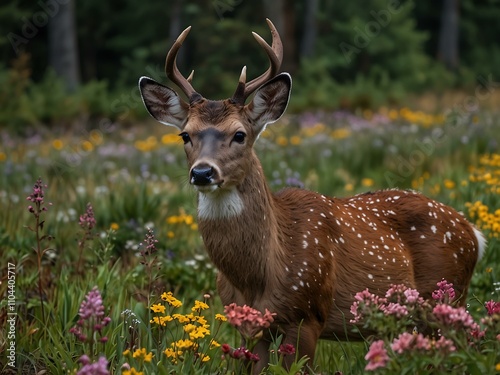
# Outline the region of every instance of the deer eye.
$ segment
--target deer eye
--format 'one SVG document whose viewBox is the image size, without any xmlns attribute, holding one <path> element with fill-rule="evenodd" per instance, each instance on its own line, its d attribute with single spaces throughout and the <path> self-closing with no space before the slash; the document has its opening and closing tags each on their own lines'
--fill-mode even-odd
<svg viewBox="0 0 500 375">
<path fill-rule="evenodd" d="M 233 142 L 234 141 L 241 144 L 244 143 L 244 142 L 246 135 L 244 132 L 239 131 L 237 132 L 236 132 L 233 138 Z"/>
<path fill-rule="evenodd" d="M 190 143 L 188 142 L 192 142 L 191 141 L 189 134 L 185 132 L 181 133 L 179 135 L 182 139 L 184 143 L 185 144 Z"/>
</svg>

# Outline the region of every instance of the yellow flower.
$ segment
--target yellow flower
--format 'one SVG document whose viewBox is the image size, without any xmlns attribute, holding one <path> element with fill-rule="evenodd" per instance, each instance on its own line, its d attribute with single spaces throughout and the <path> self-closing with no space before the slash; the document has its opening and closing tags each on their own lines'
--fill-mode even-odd
<svg viewBox="0 0 500 375">
<path fill-rule="evenodd" d="M 167 233 L 167 237 L 171 239 L 175 237 L 175 233 L 172 231 L 168 231 Z"/>
<path fill-rule="evenodd" d="M 116 231 L 119 229 L 119 224 L 118 224 L 114 222 L 112 224 L 111 222 L 110 229 Z"/>
<path fill-rule="evenodd" d="M 84 141 L 83 141 L 81 145 L 83 150 L 89 152 L 93 150 L 94 149 L 94 145 L 90 142 L 86 140 Z"/>
<path fill-rule="evenodd" d="M 351 131 L 347 128 L 341 128 L 337 129 L 336 128 L 333 132 L 332 130 L 331 136 L 333 139 L 337 139 L 338 140 L 347 138 L 351 135 Z"/>
<path fill-rule="evenodd" d="M 52 142 L 52 144 L 53 148 L 57 150 L 61 150 L 63 147 L 63 143 L 61 139 L 54 139 Z"/>
<path fill-rule="evenodd" d="M 193 223 L 190 227 L 190 228 L 195 231 L 199 228 L 198 227 L 197 223 Z"/>
<path fill-rule="evenodd" d="M 128 349 L 127 349 L 122 353 L 124 357 L 125 356 L 128 356 L 130 354 L 130 350 Z"/>
<path fill-rule="evenodd" d="M 169 322 L 173 320 L 172 316 L 168 315 L 165 316 L 155 317 L 153 317 L 153 319 L 149 321 L 158 325 L 165 326 L 167 322 Z"/>
<path fill-rule="evenodd" d="M 488 273 L 491 273 L 493 271 L 492 267 L 488 267 L 488 269 L 487 267 L 485 271 Z"/>
<path fill-rule="evenodd" d="M 209 308 L 209 306 L 205 303 L 198 300 L 195 300 L 195 304 L 192 308 L 191 310 L 194 312 L 200 312 L 201 310 L 205 310 Z"/>
<path fill-rule="evenodd" d="M 198 339 L 203 338 L 208 335 L 210 335 L 210 330 L 205 327 L 201 326 L 203 327 L 197 327 L 189 333 L 189 336 L 191 340 L 195 340 Z"/>
<path fill-rule="evenodd" d="M 210 347 L 211 349 L 216 348 L 221 346 L 221 344 L 215 340 L 213 338 L 210 342 Z"/>
<path fill-rule="evenodd" d="M 495 371 L 496 371 L 500 372 L 500 362 L 498 363 L 497 363 L 495 367 Z"/>
<path fill-rule="evenodd" d="M 176 134 L 173 133 L 162 135 L 161 142 L 166 145 L 171 144 L 176 144 L 180 142 L 181 141 L 180 137 Z"/>
<path fill-rule="evenodd" d="M 455 182 L 449 179 L 445 179 L 443 183 L 445 187 L 445 188 L 450 189 L 454 189 L 455 187 Z"/>
<path fill-rule="evenodd" d="M 177 308 L 181 306 L 182 306 L 182 302 L 178 300 L 178 299 L 174 297 L 172 292 L 164 292 L 161 296 L 162 300 L 166 301 L 168 304 L 172 306 Z"/>
<path fill-rule="evenodd" d="M 290 139 L 290 143 L 293 145 L 300 145 L 301 143 L 301 138 L 298 136 L 292 136 Z"/>
<path fill-rule="evenodd" d="M 150 307 L 153 312 L 158 313 L 164 313 L 165 311 L 165 306 L 160 304 L 155 304 Z"/>
<path fill-rule="evenodd" d="M 194 220 L 192 215 L 187 215 L 184 219 L 185 224 L 188 225 L 189 225 L 193 224 Z"/>
<path fill-rule="evenodd" d="M 207 362 L 211 359 L 210 358 L 209 356 L 202 353 L 199 353 L 201 361 L 203 362 Z"/>
<path fill-rule="evenodd" d="M 223 315 L 218 313 L 218 314 L 215 315 L 215 319 L 223 322 L 227 321 L 227 317 Z"/>
<path fill-rule="evenodd" d="M 344 189 L 347 191 L 351 191 L 355 188 L 354 187 L 352 183 L 349 183 L 345 185 Z"/>
<path fill-rule="evenodd" d="M 184 327 L 183 328 L 186 333 L 189 333 L 197 328 L 194 324 L 189 323 L 189 324 L 184 325 Z"/>
<path fill-rule="evenodd" d="M 201 316 L 195 316 L 194 318 L 194 322 L 195 321 L 201 325 L 207 325 L 207 321 L 206 321 L 205 317 Z"/>
<path fill-rule="evenodd" d="M 184 349 L 188 349 L 196 345 L 195 344 L 193 341 L 186 339 L 185 340 L 181 339 L 171 344 L 171 346 L 172 346 L 180 350 Z"/>
<path fill-rule="evenodd" d="M 133 354 L 133 358 L 139 360 L 139 361 L 143 360 L 145 362 L 151 362 L 153 356 L 152 352 L 148 353 L 147 353 L 145 348 L 139 348 L 141 349 L 137 349 Z"/>
<path fill-rule="evenodd" d="M 122 371 L 121 375 L 143 375 L 145 374 L 141 371 L 137 371 L 133 366 L 130 370 L 126 370 Z"/>
<path fill-rule="evenodd" d="M 167 348 L 166 350 L 165 348 L 164 354 L 168 357 L 172 357 L 174 358 L 183 354 L 183 352 L 181 351 L 176 351 L 171 348 Z"/>
<path fill-rule="evenodd" d="M 374 180 L 370 178 L 363 178 L 361 181 L 362 186 L 366 187 L 370 187 L 374 185 Z"/>
<path fill-rule="evenodd" d="M 288 140 L 287 138 L 283 136 L 279 136 L 276 140 L 276 143 L 281 146 L 287 146 L 288 144 Z"/>
<path fill-rule="evenodd" d="M 184 315 L 180 314 L 173 314 L 172 317 L 177 320 L 182 324 L 187 323 L 188 323 L 192 320 L 190 318 Z"/>
<path fill-rule="evenodd" d="M 90 138 L 92 143 L 96 145 L 100 145 L 103 141 L 103 136 L 101 132 L 95 129 L 90 131 Z"/>
<path fill-rule="evenodd" d="M 178 223 L 179 219 L 178 216 L 174 216 L 176 215 L 172 216 L 171 216 L 167 218 L 167 223 L 170 224 L 174 224 Z"/>
</svg>

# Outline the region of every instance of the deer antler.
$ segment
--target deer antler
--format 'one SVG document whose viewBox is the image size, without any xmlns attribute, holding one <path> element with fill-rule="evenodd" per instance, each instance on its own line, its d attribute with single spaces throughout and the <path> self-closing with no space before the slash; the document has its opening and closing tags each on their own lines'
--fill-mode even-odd
<svg viewBox="0 0 500 375">
<path fill-rule="evenodd" d="M 240 104 L 244 104 L 245 100 L 259 87 L 278 73 L 283 59 L 283 46 L 279 34 L 274 25 L 269 19 L 266 19 L 272 35 L 272 47 L 261 37 L 257 33 L 253 32 L 252 33 L 257 42 L 265 49 L 270 61 L 270 66 L 262 75 L 246 83 L 246 65 L 242 70 L 237 88 L 232 98 L 233 102 Z"/>
<path fill-rule="evenodd" d="M 178 52 L 189 32 L 192 26 L 189 26 L 180 34 L 172 46 L 167 55 L 165 65 L 165 70 L 167 77 L 179 87 L 187 96 L 192 103 L 193 99 L 193 95 L 199 96 L 199 95 L 190 83 L 192 79 L 194 71 L 193 70 L 187 79 L 181 74 L 177 66 L 176 61 L 177 56 Z"/>
</svg>

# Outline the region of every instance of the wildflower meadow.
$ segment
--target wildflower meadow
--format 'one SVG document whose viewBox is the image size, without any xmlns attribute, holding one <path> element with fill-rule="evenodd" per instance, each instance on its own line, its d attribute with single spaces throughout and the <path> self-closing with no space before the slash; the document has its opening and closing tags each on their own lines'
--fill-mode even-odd
<svg viewBox="0 0 500 375">
<path fill-rule="evenodd" d="M 1 255 L 0 284 L 0 373 L 5 374 L 232 374 L 247 371 L 261 359 L 252 352 L 252 341 L 276 319 L 273 311 L 256 311 L 251 306 L 221 305 L 215 286 L 217 271 L 208 259 L 197 231 L 195 191 L 189 186 L 181 139 L 171 129 L 148 120 L 125 126 L 114 122 L 89 122 L 76 129 L 0 130 L 0 251 Z M 287 186 L 303 187 L 332 196 L 345 196 L 378 189 L 400 188 L 415 189 L 464 213 L 488 238 L 488 247 L 474 274 L 465 307 L 456 306 L 454 286 L 445 279 L 438 283 L 431 302 L 423 299 L 417 290 L 395 284 L 383 295 L 375 295 L 367 288 L 352 296 L 351 315 L 344 318 L 369 329 L 373 334 L 358 342 L 338 340 L 320 342 L 312 368 L 306 367 L 307 358 L 299 358 L 293 345 L 281 343 L 281 336 L 275 337 L 266 373 L 277 374 L 313 373 L 322 374 L 500 374 L 500 117 L 491 110 L 468 110 L 458 105 L 452 110 L 437 112 L 416 111 L 406 107 L 353 112 L 308 112 L 287 115 L 263 133 L 256 147 L 269 183 L 275 191 Z M 294 357 L 293 368 L 286 369 L 281 365 L 286 356 Z M 235 327 L 248 334 L 243 346 Z"/>
</svg>

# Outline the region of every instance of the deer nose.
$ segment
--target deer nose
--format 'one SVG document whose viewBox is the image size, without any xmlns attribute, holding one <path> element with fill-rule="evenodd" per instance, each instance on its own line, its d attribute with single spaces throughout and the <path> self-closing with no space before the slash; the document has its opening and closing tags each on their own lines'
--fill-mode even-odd
<svg viewBox="0 0 500 375">
<path fill-rule="evenodd" d="M 207 185 L 211 183 L 214 172 L 214 168 L 210 166 L 196 166 L 198 167 L 194 167 L 191 171 L 191 183 L 195 185 Z"/>
</svg>

